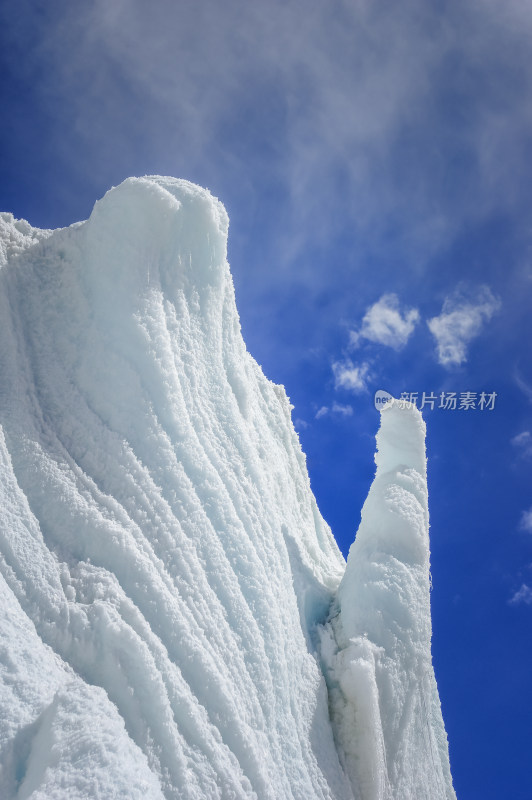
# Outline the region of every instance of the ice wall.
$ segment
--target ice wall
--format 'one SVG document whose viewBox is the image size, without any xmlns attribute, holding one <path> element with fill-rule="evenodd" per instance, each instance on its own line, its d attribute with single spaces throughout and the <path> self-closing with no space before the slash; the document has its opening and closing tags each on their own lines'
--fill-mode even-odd
<svg viewBox="0 0 532 800">
<path fill-rule="evenodd" d="M 321 629 L 322 655 L 329 685 L 331 712 L 342 761 L 350 778 L 357 798 L 361 800 L 451 800 L 455 797 L 449 767 L 448 748 L 431 658 L 431 640 L 428 496 L 426 478 L 425 425 L 419 410 L 392 401 L 381 411 L 381 425 L 377 436 L 376 475 L 362 511 L 361 524 L 349 553 L 346 570 L 338 591 L 329 622 Z"/>
<path fill-rule="evenodd" d="M 188 800 L 370 800 L 437 800 L 452 797 L 445 739 L 431 665 L 426 484 L 422 422 L 414 415 L 399 419 L 395 410 L 387 411 L 379 437 L 378 472 L 347 567 L 316 506 L 285 391 L 267 380 L 243 344 L 226 253 L 228 220 L 223 206 L 204 189 L 172 178 L 149 177 L 127 180 L 97 203 L 89 220 L 59 231 L 39 231 L 7 214 L 0 215 L 0 796 L 2 800 L 100 798 Z"/>
<path fill-rule="evenodd" d="M 0 798 L 13 798 L 243 798 L 349 798 L 352 792 L 339 764 L 328 717 L 326 687 L 309 639 L 314 620 L 325 616 L 346 565 L 316 507 L 285 390 L 268 381 L 244 347 L 226 255 L 227 217 L 223 206 L 206 191 L 184 181 L 153 177 L 127 180 L 97 203 L 89 221 L 58 231 L 38 231 L 4 213 L 0 218 L 0 588 L 3 596 L 0 619 Z"/>
</svg>

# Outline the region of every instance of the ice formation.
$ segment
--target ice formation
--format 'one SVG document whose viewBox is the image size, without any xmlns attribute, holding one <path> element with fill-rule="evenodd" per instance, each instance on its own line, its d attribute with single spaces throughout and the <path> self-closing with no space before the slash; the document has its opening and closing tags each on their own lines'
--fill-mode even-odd
<svg viewBox="0 0 532 800">
<path fill-rule="evenodd" d="M 368 800 L 454 798 L 449 766 L 447 741 L 431 659 L 430 581 L 425 440 L 425 423 L 415 407 L 391 401 L 381 411 L 381 426 L 377 436 L 376 475 L 363 509 L 360 528 L 349 553 L 347 564 L 328 623 L 320 630 L 324 668 L 329 683 L 331 715 L 343 763 L 358 797 Z"/>
<path fill-rule="evenodd" d="M 423 425 L 413 411 L 402 420 L 397 409 L 383 412 L 377 474 L 347 566 L 316 506 L 285 391 L 267 380 L 243 344 L 226 255 L 227 217 L 222 205 L 206 191 L 183 180 L 151 177 L 127 180 L 97 203 L 89 220 L 59 231 L 39 231 L 5 213 L 0 217 L 0 796 L 6 800 L 88 798 L 313 800 L 441 800 L 453 797 L 445 737 L 431 663 L 426 482 Z"/>
</svg>

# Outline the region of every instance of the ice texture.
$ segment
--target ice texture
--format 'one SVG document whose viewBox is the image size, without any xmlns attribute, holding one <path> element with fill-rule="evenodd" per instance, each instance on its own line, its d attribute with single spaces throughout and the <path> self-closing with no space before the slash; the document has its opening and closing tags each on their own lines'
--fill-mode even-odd
<svg viewBox="0 0 532 800">
<path fill-rule="evenodd" d="M 387 798 L 429 800 L 452 796 L 445 738 L 431 664 L 427 516 L 424 443 L 419 418 L 397 421 L 379 434 L 379 468 L 347 566 L 317 508 L 284 387 L 271 383 L 244 347 L 226 253 L 228 219 L 222 204 L 207 191 L 180 179 L 153 177 L 130 178 L 97 202 L 89 220 L 58 231 L 40 231 L 6 213 L 0 215 L 0 792 L 3 800 L 109 798 L 160 800 L 287 800 Z"/>
<path fill-rule="evenodd" d="M 347 564 L 328 623 L 321 630 L 323 664 L 329 685 L 331 712 L 342 762 L 350 778 L 357 798 L 364 800 L 448 800 L 455 797 L 449 768 L 448 747 L 431 658 L 431 638 L 428 495 L 426 478 L 425 425 L 421 414 L 415 407 L 391 400 L 381 411 L 381 426 L 377 436 L 376 475 L 363 508 L 360 527 L 349 553 Z"/>
</svg>

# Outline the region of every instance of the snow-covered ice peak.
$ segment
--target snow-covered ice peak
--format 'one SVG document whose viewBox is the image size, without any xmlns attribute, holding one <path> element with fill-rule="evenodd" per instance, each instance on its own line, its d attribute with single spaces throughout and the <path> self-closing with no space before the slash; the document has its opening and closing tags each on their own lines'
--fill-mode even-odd
<svg viewBox="0 0 532 800">
<path fill-rule="evenodd" d="M 95 205 L 86 229 L 86 246 L 93 268 L 88 275 L 89 286 L 104 295 L 109 293 L 115 302 L 125 296 L 135 302 L 149 288 L 157 287 L 171 296 L 193 287 L 201 294 L 213 289 L 220 289 L 229 274 L 226 258 L 227 247 L 228 217 L 223 205 L 207 191 L 185 180 L 152 176 L 141 178 L 130 178 L 111 190 Z M 128 237 L 117 237 L 117 231 L 128 230 Z"/>
<path fill-rule="evenodd" d="M 154 176 L 128 179 L 97 202 L 89 220 L 58 231 L 40 231 L 6 213 L 0 215 L 0 795 L 4 800 L 51 800 L 126 797 L 130 800 L 366 800 L 373 798 L 432 800 L 452 797 L 444 733 L 430 659 L 428 529 L 423 428 L 419 417 L 386 409 L 378 441 L 377 474 L 347 566 L 317 508 L 284 387 L 269 382 L 243 344 L 226 253 L 228 219 L 221 203 L 205 190 L 184 181 Z M 320 666 L 324 662 L 330 694 Z"/>
<path fill-rule="evenodd" d="M 426 480 L 425 425 L 418 409 L 392 401 L 381 410 L 381 426 L 377 435 L 376 474 L 362 511 L 361 524 L 349 554 L 346 568 L 329 623 L 321 631 L 323 661 L 329 684 L 331 712 L 340 753 L 358 799 L 369 800 L 449 800 L 455 797 L 450 774 L 447 743 L 431 659 L 431 645 L 428 500 Z"/>
<path fill-rule="evenodd" d="M 58 231 L 39 231 L 5 213 L 0 221 L 0 798 L 178 798 L 182 800 L 351 798 L 351 789 L 338 761 L 328 716 L 326 687 L 311 643 L 315 622 L 324 619 L 346 564 L 317 509 L 285 390 L 267 380 L 244 346 L 226 254 L 227 216 L 220 202 L 198 186 L 169 178 L 129 178 L 97 203 L 89 220 Z"/>
<path fill-rule="evenodd" d="M 426 425 L 420 412 L 413 404 L 392 400 L 383 406 L 380 413 L 381 419 L 381 424 L 376 437 L 376 448 L 375 461 L 378 472 L 383 473 L 406 468 L 416 470 L 421 477 L 426 480 L 426 473 L 427 469 L 425 447 Z"/>
</svg>

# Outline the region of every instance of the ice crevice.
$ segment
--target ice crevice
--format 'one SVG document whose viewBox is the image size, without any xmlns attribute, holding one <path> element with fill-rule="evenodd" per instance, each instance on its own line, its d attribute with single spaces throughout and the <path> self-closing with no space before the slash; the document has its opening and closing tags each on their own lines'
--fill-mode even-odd
<svg viewBox="0 0 532 800">
<path fill-rule="evenodd" d="M 396 408 L 383 413 L 375 479 L 347 565 L 316 505 L 285 389 L 270 382 L 244 347 L 226 253 L 228 219 L 222 204 L 204 189 L 171 177 L 130 178 L 97 202 L 89 220 L 58 231 L 40 231 L 6 213 L 0 216 L 0 797 L 5 798 L 157 798 L 193 800 L 347 800 L 452 798 L 446 742 L 430 657 L 430 611 L 428 599 L 428 519 L 422 422 L 414 415 L 398 418 Z"/>
</svg>

